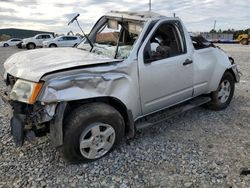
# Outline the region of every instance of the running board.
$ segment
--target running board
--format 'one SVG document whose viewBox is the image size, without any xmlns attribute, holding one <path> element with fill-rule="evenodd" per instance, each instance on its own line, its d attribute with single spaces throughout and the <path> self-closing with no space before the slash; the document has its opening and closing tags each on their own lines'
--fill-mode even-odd
<svg viewBox="0 0 250 188">
<path fill-rule="evenodd" d="M 157 124 L 170 118 L 179 114 L 187 111 L 194 108 L 202 105 L 211 101 L 211 98 L 209 97 L 204 96 L 200 97 L 197 97 L 188 101 L 177 105 L 154 113 L 144 117 L 138 120 L 135 124 L 137 130 L 145 128 L 152 125 Z"/>
</svg>

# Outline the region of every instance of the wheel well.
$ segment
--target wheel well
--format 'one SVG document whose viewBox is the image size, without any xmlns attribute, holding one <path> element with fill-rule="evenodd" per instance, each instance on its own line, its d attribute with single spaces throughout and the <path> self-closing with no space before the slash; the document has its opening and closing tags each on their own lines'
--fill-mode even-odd
<svg viewBox="0 0 250 188">
<path fill-rule="evenodd" d="M 232 69 L 230 68 L 231 69 L 227 69 L 224 74 L 227 72 L 231 73 L 234 78 L 235 82 L 237 82 L 237 80 L 234 73 Z"/>
<path fill-rule="evenodd" d="M 120 100 L 113 97 L 97 97 L 99 98 L 95 98 L 80 100 L 72 101 L 68 102 L 68 103 L 67 107 L 64 113 L 64 118 L 65 120 L 70 113 L 71 109 L 74 109 L 84 104 L 96 102 L 100 102 L 108 104 L 116 109 L 122 116 L 124 120 L 125 124 L 125 129 L 126 133 L 128 132 L 130 128 L 128 124 L 129 124 L 129 117 L 128 112 L 126 107 Z"/>
<path fill-rule="evenodd" d="M 54 43 L 51 43 L 49 46 L 56 45 L 54 46 L 58 46 Z"/>
</svg>

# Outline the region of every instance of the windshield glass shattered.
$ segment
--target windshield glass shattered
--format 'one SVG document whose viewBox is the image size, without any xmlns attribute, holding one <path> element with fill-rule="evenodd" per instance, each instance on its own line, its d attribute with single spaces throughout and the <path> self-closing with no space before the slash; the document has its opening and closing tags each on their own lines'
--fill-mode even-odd
<svg viewBox="0 0 250 188">
<path fill-rule="evenodd" d="M 77 48 L 85 50 L 101 55 L 107 56 L 111 58 L 120 59 L 126 59 L 129 55 L 132 50 L 133 46 L 139 35 L 142 29 L 143 24 L 139 23 L 134 23 L 123 21 L 119 21 L 107 19 L 107 20 L 101 28 L 95 34 L 93 39 L 92 40 L 90 39 L 93 44 L 93 49 L 91 46 L 88 41 L 86 39 L 81 42 L 77 47 Z"/>
</svg>

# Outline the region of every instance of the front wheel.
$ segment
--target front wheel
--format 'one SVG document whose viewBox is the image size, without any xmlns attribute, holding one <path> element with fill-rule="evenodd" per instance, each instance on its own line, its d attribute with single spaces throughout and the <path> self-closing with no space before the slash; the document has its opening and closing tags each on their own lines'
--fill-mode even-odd
<svg viewBox="0 0 250 188">
<path fill-rule="evenodd" d="M 242 39 L 240 43 L 243 45 L 248 45 L 248 43 L 249 43 L 247 38 L 243 38 L 245 39 Z"/>
<path fill-rule="evenodd" d="M 55 44 L 50 44 L 49 46 L 50 48 L 54 48 L 58 46 Z"/>
<path fill-rule="evenodd" d="M 232 99 L 234 93 L 235 87 L 235 81 L 233 75 L 229 72 L 225 72 L 221 80 L 217 90 L 211 93 L 211 97 L 212 99 L 208 104 L 207 106 L 211 109 L 214 110 L 221 110 L 226 108 L 230 103 Z"/>
<path fill-rule="evenodd" d="M 8 47 L 9 46 L 6 42 L 3 46 L 4 47 Z"/>
<path fill-rule="evenodd" d="M 27 48 L 28 50 L 33 49 L 37 48 L 35 47 L 37 46 L 33 43 L 29 43 L 28 45 L 27 43 Z"/>
<path fill-rule="evenodd" d="M 77 108 L 66 118 L 64 132 L 64 141 L 62 149 L 65 158 L 69 161 L 75 163 L 84 162 L 88 162 L 93 161 L 102 157 L 112 150 L 116 146 L 121 142 L 124 137 L 125 131 L 125 127 L 123 118 L 117 110 L 111 106 L 103 103 L 93 103 L 89 104 L 86 104 Z"/>
</svg>

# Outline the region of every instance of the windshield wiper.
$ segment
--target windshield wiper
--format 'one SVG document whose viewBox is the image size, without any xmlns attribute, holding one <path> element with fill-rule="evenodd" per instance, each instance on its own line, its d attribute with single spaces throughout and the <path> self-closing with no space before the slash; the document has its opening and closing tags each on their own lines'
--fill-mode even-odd
<svg viewBox="0 0 250 188">
<path fill-rule="evenodd" d="M 77 19 L 80 15 L 81 14 L 77 14 L 68 24 L 69 25 L 75 21 L 77 22 L 77 24 L 82 32 L 84 36 L 87 40 L 91 47 L 90 52 L 91 52 L 94 46 L 92 42 L 89 38 L 84 32 L 79 23 Z"/>
</svg>

